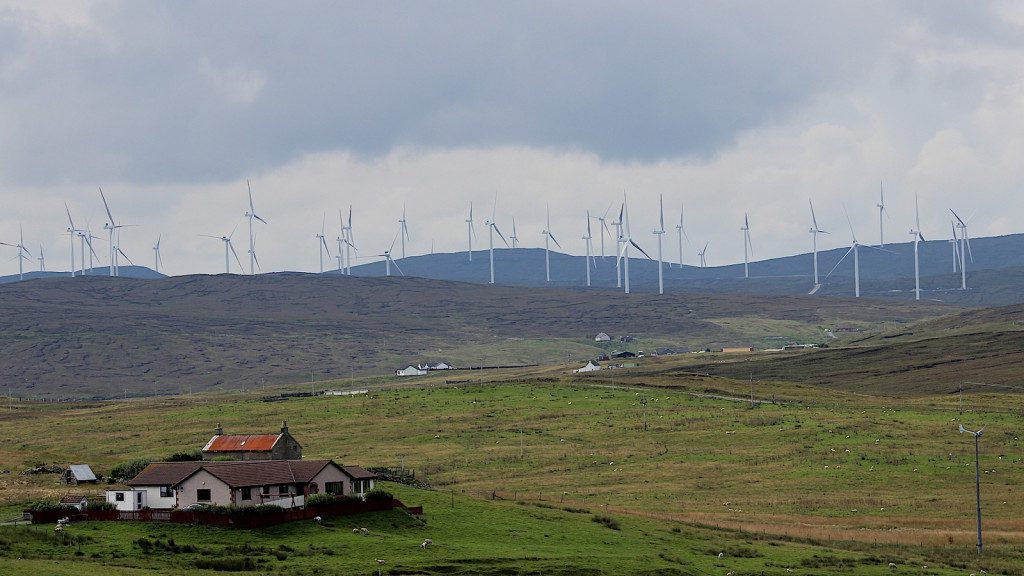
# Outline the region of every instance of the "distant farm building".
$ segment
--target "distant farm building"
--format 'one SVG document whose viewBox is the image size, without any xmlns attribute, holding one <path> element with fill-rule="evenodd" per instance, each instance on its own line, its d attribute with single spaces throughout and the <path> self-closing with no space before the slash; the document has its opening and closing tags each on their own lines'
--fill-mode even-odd
<svg viewBox="0 0 1024 576">
<path fill-rule="evenodd" d="M 736 353 L 751 352 L 756 351 L 756 349 L 748 346 L 749 347 L 726 347 L 722 349 L 722 353 Z"/>
<path fill-rule="evenodd" d="M 589 361 L 584 367 L 577 369 L 573 370 L 574 373 L 578 373 L 596 371 L 601 370 L 601 365 L 593 361 Z"/>
<path fill-rule="evenodd" d="M 418 366 L 408 365 L 407 367 L 400 369 L 396 370 L 395 373 L 398 376 L 415 376 L 424 375 L 429 371 L 425 369 Z"/>
<path fill-rule="evenodd" d="M 299 460 L 302 456 L 302 446 L 290 434 L 285 420 L 279 434 L 224 434 L 222 429 L 218 423 L 214 436 L 202 449 L 203 460 L 212 460 L 216 458 L 227 458 L 239 460 Z"/>
<path fill-rule="evenodd" d="M 674 348 L 665 347 L 663 348 L 655 348 L 655 356 L 663 356 L 674 355 L 678 353 Z"/>
<path fill-rule="evenodd" d="M 619 338 L 620 341 L 626 343 L 631 343 L 635 341 L 635 337 L 628 335 L 626 335 Z"/>
<path fill-rule="evenodd" d="M 420 365 L 420 369 L 433 370 L 449 370 L 454 369 L 454 366 L 449 363 L 441 361 L 443 362 L 429 363 Z"/>
<path fill-rule="evenodd" d="M 623 351 L 621 352 L 616 352 L 612 354 L 612 358 L 636 358 L 638 354 L 628 351 Z"/>
<path fill-rule="evenodd" d="M 60 481 L 63 485 L 75 486 L 80 484 L 87 483 L 96 484 L 98 481 L 97 477 L 87 464 L 72 464 L 62 474 Z"/>
<path fill-rule="evenodd" d="M 611 340 L 611 338 L 607 333 L 601 332 L 594 337 L 594 341 L 601 342 L 606 342 Z"/>
</svg>

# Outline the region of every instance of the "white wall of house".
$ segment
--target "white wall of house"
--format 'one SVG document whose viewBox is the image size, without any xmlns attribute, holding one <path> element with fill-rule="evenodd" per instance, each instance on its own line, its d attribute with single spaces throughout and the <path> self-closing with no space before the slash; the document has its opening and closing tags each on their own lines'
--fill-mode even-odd
<svg viewBox="0 0 1024 576">
<path fill-rule="evenodd" d="M 351 495 L 352 491 L 351 478 L 337 467 L 332 465 L 328 465 L 315 476 L 311 482 L 316 484 L 318 493 L 327 493 L 327 483 L 342 482 L 342 495 Z"/>
<path fill-rule="evenodd" d="M 173 487 L 171 488 L 168 496 L 161 496 L 161 488 L 158 486 L 139 486 L 134 488 L 137 491 L 145 491 L 145 496 L 146 506 L 152 509 L 173 509 L 177 504 L 177 499 Z"/>
<path fill-rule="evenodd" d="M 226 506 L 231 504 L 232 491 L 227 484 L 210 474 L 205 470 L 200 470 L 188 478 L 178 486 L 178 497 L 177 502 L 178 506 L 183 508 L 193 504 L 213 504 Z M 210 500 L 198 500 L 198 490 L 210 490 Z"/>
<path fill-rule="evenodd" d="M 106 491 L 106 502 L 114 505 L 117 510 L 122 511 L 137 511 L 147 506 L 146 491 L 144 490 L 126 489 L 128 490 L 110 490 Z"/>
</svg>

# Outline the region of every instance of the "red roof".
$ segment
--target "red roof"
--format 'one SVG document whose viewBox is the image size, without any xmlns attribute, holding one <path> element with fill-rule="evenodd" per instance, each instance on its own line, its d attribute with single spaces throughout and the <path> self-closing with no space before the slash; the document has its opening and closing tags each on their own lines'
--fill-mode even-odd
<svg viewBox="0 0 1024 576">
<path fill-rule="evenodd" d="M 264 452 L 271 451 L 276 443 L 281 438 L 282 434 L 251 434 L 247 435 L 217 435 L 212 438 L 203 449 L 204 452 Z"/>
</svg>

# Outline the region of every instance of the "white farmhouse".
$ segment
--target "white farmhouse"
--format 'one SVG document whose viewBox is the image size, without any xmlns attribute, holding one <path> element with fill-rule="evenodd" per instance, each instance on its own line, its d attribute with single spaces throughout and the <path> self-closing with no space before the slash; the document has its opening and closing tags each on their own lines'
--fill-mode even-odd
<svg viewBox="0 0 1024 576">
<path fill-rule="evenodd" d="M 593 361 L 590 361 L 583 367 L 572 371 L 574 373 L 588 372 L 601 370 L 601 365 Z"/>
<path fill-rule="evenodd" d="M 406 368 L 399 369 L 395 372 L 397 376 L 415 376 L 424 375 L 428 372 L 426 369 L 416 366 L 412 365 L 408 365 Z"/>
</svg>

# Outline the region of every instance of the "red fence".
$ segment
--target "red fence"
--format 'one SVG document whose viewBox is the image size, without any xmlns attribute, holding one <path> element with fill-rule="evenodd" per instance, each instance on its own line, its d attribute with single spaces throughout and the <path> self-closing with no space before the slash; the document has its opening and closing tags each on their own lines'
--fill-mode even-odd
<svg viewBox="0 0 1024 576">
<path fill-rule="evenodd" d="M 101 510 L 80 512 L 74 509 L 31 512 L 31 520 L 33 524 L 53 523 L 61 518 L 68 517 L 75 521 L 85 520 L 104 521 L 141 521 L 145 522 L 158 521 L 251 529 L 261 528 L 287 522 L 312 519 L 316 517 L 334 517 L 384 511 L 400 508 L 417 515 L 424 513 L 421 506 L 408 508 L 398 499 L 349 502 L 322 507 L 288 509 L 273 513 L 260 515 L 247 515 L 243 512 L 224 514 L 205 511 L 163 510 L 143 510 L 130 512 L 111 510 Z"/>
</svg>

